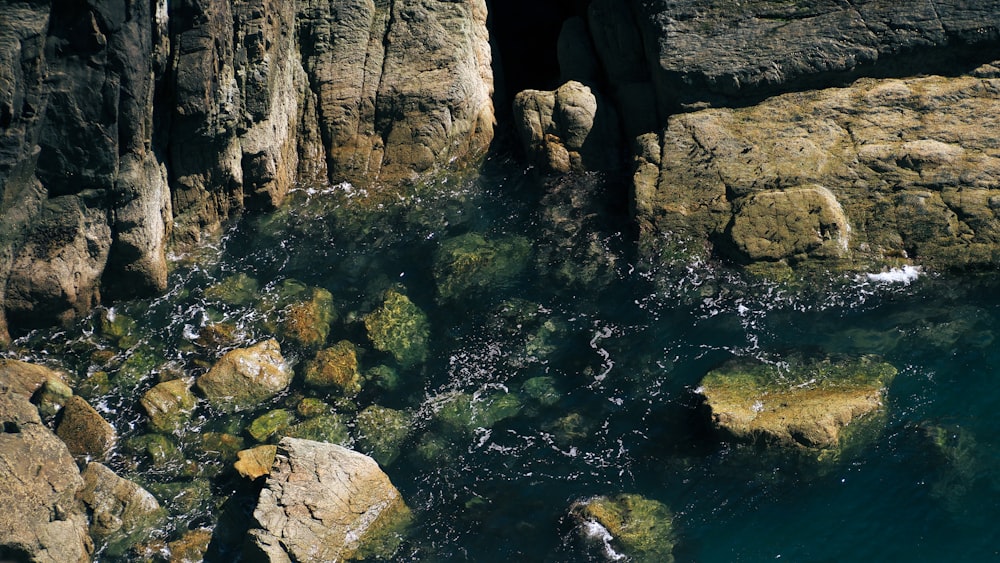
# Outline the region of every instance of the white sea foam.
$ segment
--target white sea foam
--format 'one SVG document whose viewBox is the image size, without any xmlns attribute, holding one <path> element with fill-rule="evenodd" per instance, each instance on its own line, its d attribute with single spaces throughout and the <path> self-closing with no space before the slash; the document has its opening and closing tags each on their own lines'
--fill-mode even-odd
<svg viewBox="0 0 1000 563">
<path fill-rule="evenodd" d="M 923 273 L 919 266 L 913 266 L 907 265 L 900 268 L 893 268 L 886 272 L 876 273 L 870 273 L 866 274 L 867 278 L 872 281 L 887 283 L 900 283 L 907 285 L 913 282 Z"/>
<path fill-rule="evenodd" d="M 611 561 L 620 561 L 626 559 L 625 555 L 620 553 L 615 550 L 611 543 L 614 538 L 606 528 L 595 520 L 588 520 L 583 523 L 582 531 L 585 536 L 602 544 L 606 557 Z"/>
</svg>

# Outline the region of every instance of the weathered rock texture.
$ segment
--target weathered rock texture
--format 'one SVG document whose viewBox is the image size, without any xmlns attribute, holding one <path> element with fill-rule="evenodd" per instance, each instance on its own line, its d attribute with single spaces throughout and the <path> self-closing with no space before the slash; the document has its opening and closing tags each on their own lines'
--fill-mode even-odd
<svg viewBox="0 0 1000 563">
<path fill-rule="evenodd" d="M 73 562 L 89 561 L 93 546 L 89 536 L 87 516 L 75 496 L 84 483 L 71 455 L 64 443 L 42 424 L 37 411 L 24 395 L 6 391 L 0 392 L 0 478 L 0 489 L 0 559 L 18 561 Z"/>
<path fill-rule="evenodd" d="M 153 495 L 135 483 L 121 477 L 105 466 L 99 463 L 92 462 L 87 464 L 82 474 L 84 485 L 77 496 L 87 507 L 92 519 L 90 530 L 92 537 L 102 545 L 105 554 L 111 556 L 121 556 L 132 545 L 148 538 L 150 533 L 166 518 L 166 511 L 162 509 Z"/>
<path fill-rule="evenodd" d="M 821 261 L 834 268 L 864 268 L 905 258 L 945 268 L 985 267 L 1000 264 L 1000 180 L 1000 150 L 994 133 L 1000 124 L 1000 79 L 969 77 L 930 77 L 915 79 L 863 79 L 848 87 L 782 95 L 745 109 L 714 109 L 673 116 L 661 137 L 643 137 L 647 147 L 635 177 L 635 210 L 642 243 L 651 254 L 704 255 L 712 251 L 740 261 Z"/>
<path fill-rule="evenodd" d="M 294 374 L 281 355 L 280 347 L 276 340 L 271 339 L 247 348 L 238 349 L 228 352 L 206 373 L 197 379 L 196 385 L 213 407 L 224 412 L 235 412 L 254 408 L 287 388 Z"/>
<path fill-rule="evenodd" d="M 248 554 L 252 561 L 298 561 L 303 562 L 340 561 L 352 559 L 377 536 L 409 516 L 409 511 L 398 492 L 373 459 L 337 445 L 285 437 L 279 444 L 275 462 L 254 512 L 257 527 L 251 530 Z"/>
<path fill-rule="evenodd" d="M 473 163 L 491 142 L 493 129 L 491 58 L 484 0 L 402 2 L 391 0 L 338 0 L 326 2 L 186 0 L 146 2 L 22 3 L 3 1 L 0 47 L 0 335 L 43 324 L 70 321 L 103 299 L 127 297 L 163 290 L 166 283 L 165 249 L 170 242 L 193 243 L 242 209 L 275 207 L 297 181 L 326 181 L 388 186 L 420 179 L 438 169 Z"/>
<path fill-rule="evenodd" d="M 885 392 L 897 372 L 893 366 L 871 356 L 835 361 L 811 361 L 791 359 L 784 368 L 776 364 L 734 362 L 712 371 L 704 377 L 699 388 L 712 412 L 712 420 L 717 427 L 737 439 L 813 451 L 834 453 L 847 444 L 847 437 L 883 411 Z"/>
</svg>

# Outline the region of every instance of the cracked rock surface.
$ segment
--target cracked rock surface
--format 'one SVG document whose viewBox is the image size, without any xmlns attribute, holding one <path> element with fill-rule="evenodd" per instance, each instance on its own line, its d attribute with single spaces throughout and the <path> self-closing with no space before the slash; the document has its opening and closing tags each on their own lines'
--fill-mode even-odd
<svg viewBox="0 0 1000 563">
<path fill-rule="evenodd" d="M 275 463 L 262 491 L 253 515 L 258 526 L 251 530 L 247 556 L 252 561 L 286 561 L 313 562 L 346 560 L 379 551 L 378 546 L 390 545 L 393 529 L 409 517 L 409 511 L 398 492 L 373 459 L 357 452 L 332 444 L 285 437 L 279 442 Z"/>
</svg>

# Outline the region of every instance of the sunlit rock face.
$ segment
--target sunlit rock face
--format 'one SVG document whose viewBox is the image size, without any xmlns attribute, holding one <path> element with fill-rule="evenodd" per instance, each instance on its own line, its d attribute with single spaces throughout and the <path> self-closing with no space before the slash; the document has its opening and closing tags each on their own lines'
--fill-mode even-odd
<svg viewBox="0 0 1000 563">
<path fill-rule="evenodd" d="M 853 270 L 908 261 L 944 268 L 988 267 L 997 264 L 1000 229 L 996 211 L 1000 197 L 1000 160 L 994 140 L 1000 83 L 997 79 L 966 76 L 876 80 L 866 78 L 846 87 L 777 96 L 755 106 L 738 109 L 712 109 L 674 116 L 640 164 L 635 180 L 635 212 L 640 228 L 640 244 L 649 255 L 716 255 L 740 261 L 777 262 Z"/>
</svg>

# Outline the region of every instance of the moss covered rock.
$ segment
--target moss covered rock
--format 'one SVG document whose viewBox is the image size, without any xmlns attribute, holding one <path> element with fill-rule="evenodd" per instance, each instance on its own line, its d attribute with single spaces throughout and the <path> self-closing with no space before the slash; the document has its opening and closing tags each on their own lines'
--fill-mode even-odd
<svg viewBox="0 0 1000 563">
<path fill-rule="evenodd" d="M 785 365 L 740 361 L 733 362 L 711 372 L 704 377 L 699 388 L 712 412 L 712 419 L 716 426 L 739 439 L 822 452 L 835 452 L 847 443 L 848 439 L 883 411 L 885 391 L 896 373 L 896 368 L 875 357 L 863 356 L 839 360 L 814 360 L 792 359 Z"/>
<path fill-rule="evenodd" d="M 295 422 L 296 417 L 294 413 L 285 409 L 274 409 L 254 419 L 247 428 L 247 432 L 253 439 L 259 443 L 265 442 L 273 436 L 284 431 Z"/>
<path fill-rule="evenodd" d="M 495 240 L 488 240 L 480 234 L 472 232 L 449 239 L 443 242 L 435 254 L 433 268 L 439 297 L 443 302 L 478 296 L 485 290 L 509 285 L 521 275 L 527 265 L 531 252 L 531 243 L 527 238 L 516 236 L 505 237 Z"/>
<path fill-rule="evenodd" d="M 376 405 L 372 405 L 359 413 L 356 420 L 356 425 L 358 436 L 358 445 L 361 451 L 370 456 L 383 466 L 391 465 L 400 454 L 400 447 L 409 434 L 411 427 L 412 417 L 405 412 Z"/>
<path fill-rule="evenodd" d="M 256 279 L 244 273 L 240 272 L 206 288 L 204 295 L 208 300 L 223 303 L 234 306 L 246 306 L 251 304 L 259 298 L 260 287 Z"/>
<path fill-rule="evenodd" d="M 402 367 L 409 368 L 424 362 L 428 353 L 430 327 L 425 313 L 404 295 L 394 290 L 388 290 L 386 294 L 382 306 L 365 317 L 364 322 L 368 336 L 375 348 L 381 351 L 390 353 Z"/>
<path fill-rule="evenodd" d="M 673 514 L 663 503 L 633 494 L 622 494 L 614 496 L 600 496 L 572 505 L 570 512 L 579 525 L 585 539 L 601 544 L 604 554 L 613 560 L 626 559 L 646 563 L 670 563 L 674 561 L 673 551 L 675 542 L 673 527 Z"/>
<path fill-rule="evenodd" d="M 450 432 L 469 433 L 478 428 L 491 428 L 499 422 L 518 415 L 522 407 L 522 403 L 517 396 L 498 389 L 473 394 L 467 393 L 454 393 L 440 399 L 435 416 L 438 421 Z"/>
<path fill-rule="evenodd" d="M 305 383 L 312 387 L 331 389 L 336 389 L 348 396 L 355 396 L 361 389 L 361 375 L 355 346 L 350 342 L 345 340 L 337 343 L 333 346 L 319 351 L 315 357 L 306 364 L 304 375 Z"/>
<path fill-rule="evenodd" d="M 140 402 L 149 417 L 149 425 L 154 431 L 170 433 L 180 429 L 189 420 L 197 402 L 196 398 L 191 391 L 191 381 L 184 379 L 177 379 L 158 384 L 144 394 Z"/>
<path fill-rule="evenodd" d="M 284 436 L 321 442 L 344 445 L 350 445 L 351 437 L 348 427 L 341 414 L 331 413 L 311 418 L 293 425 L 282 432 Z"/>
</svg>

